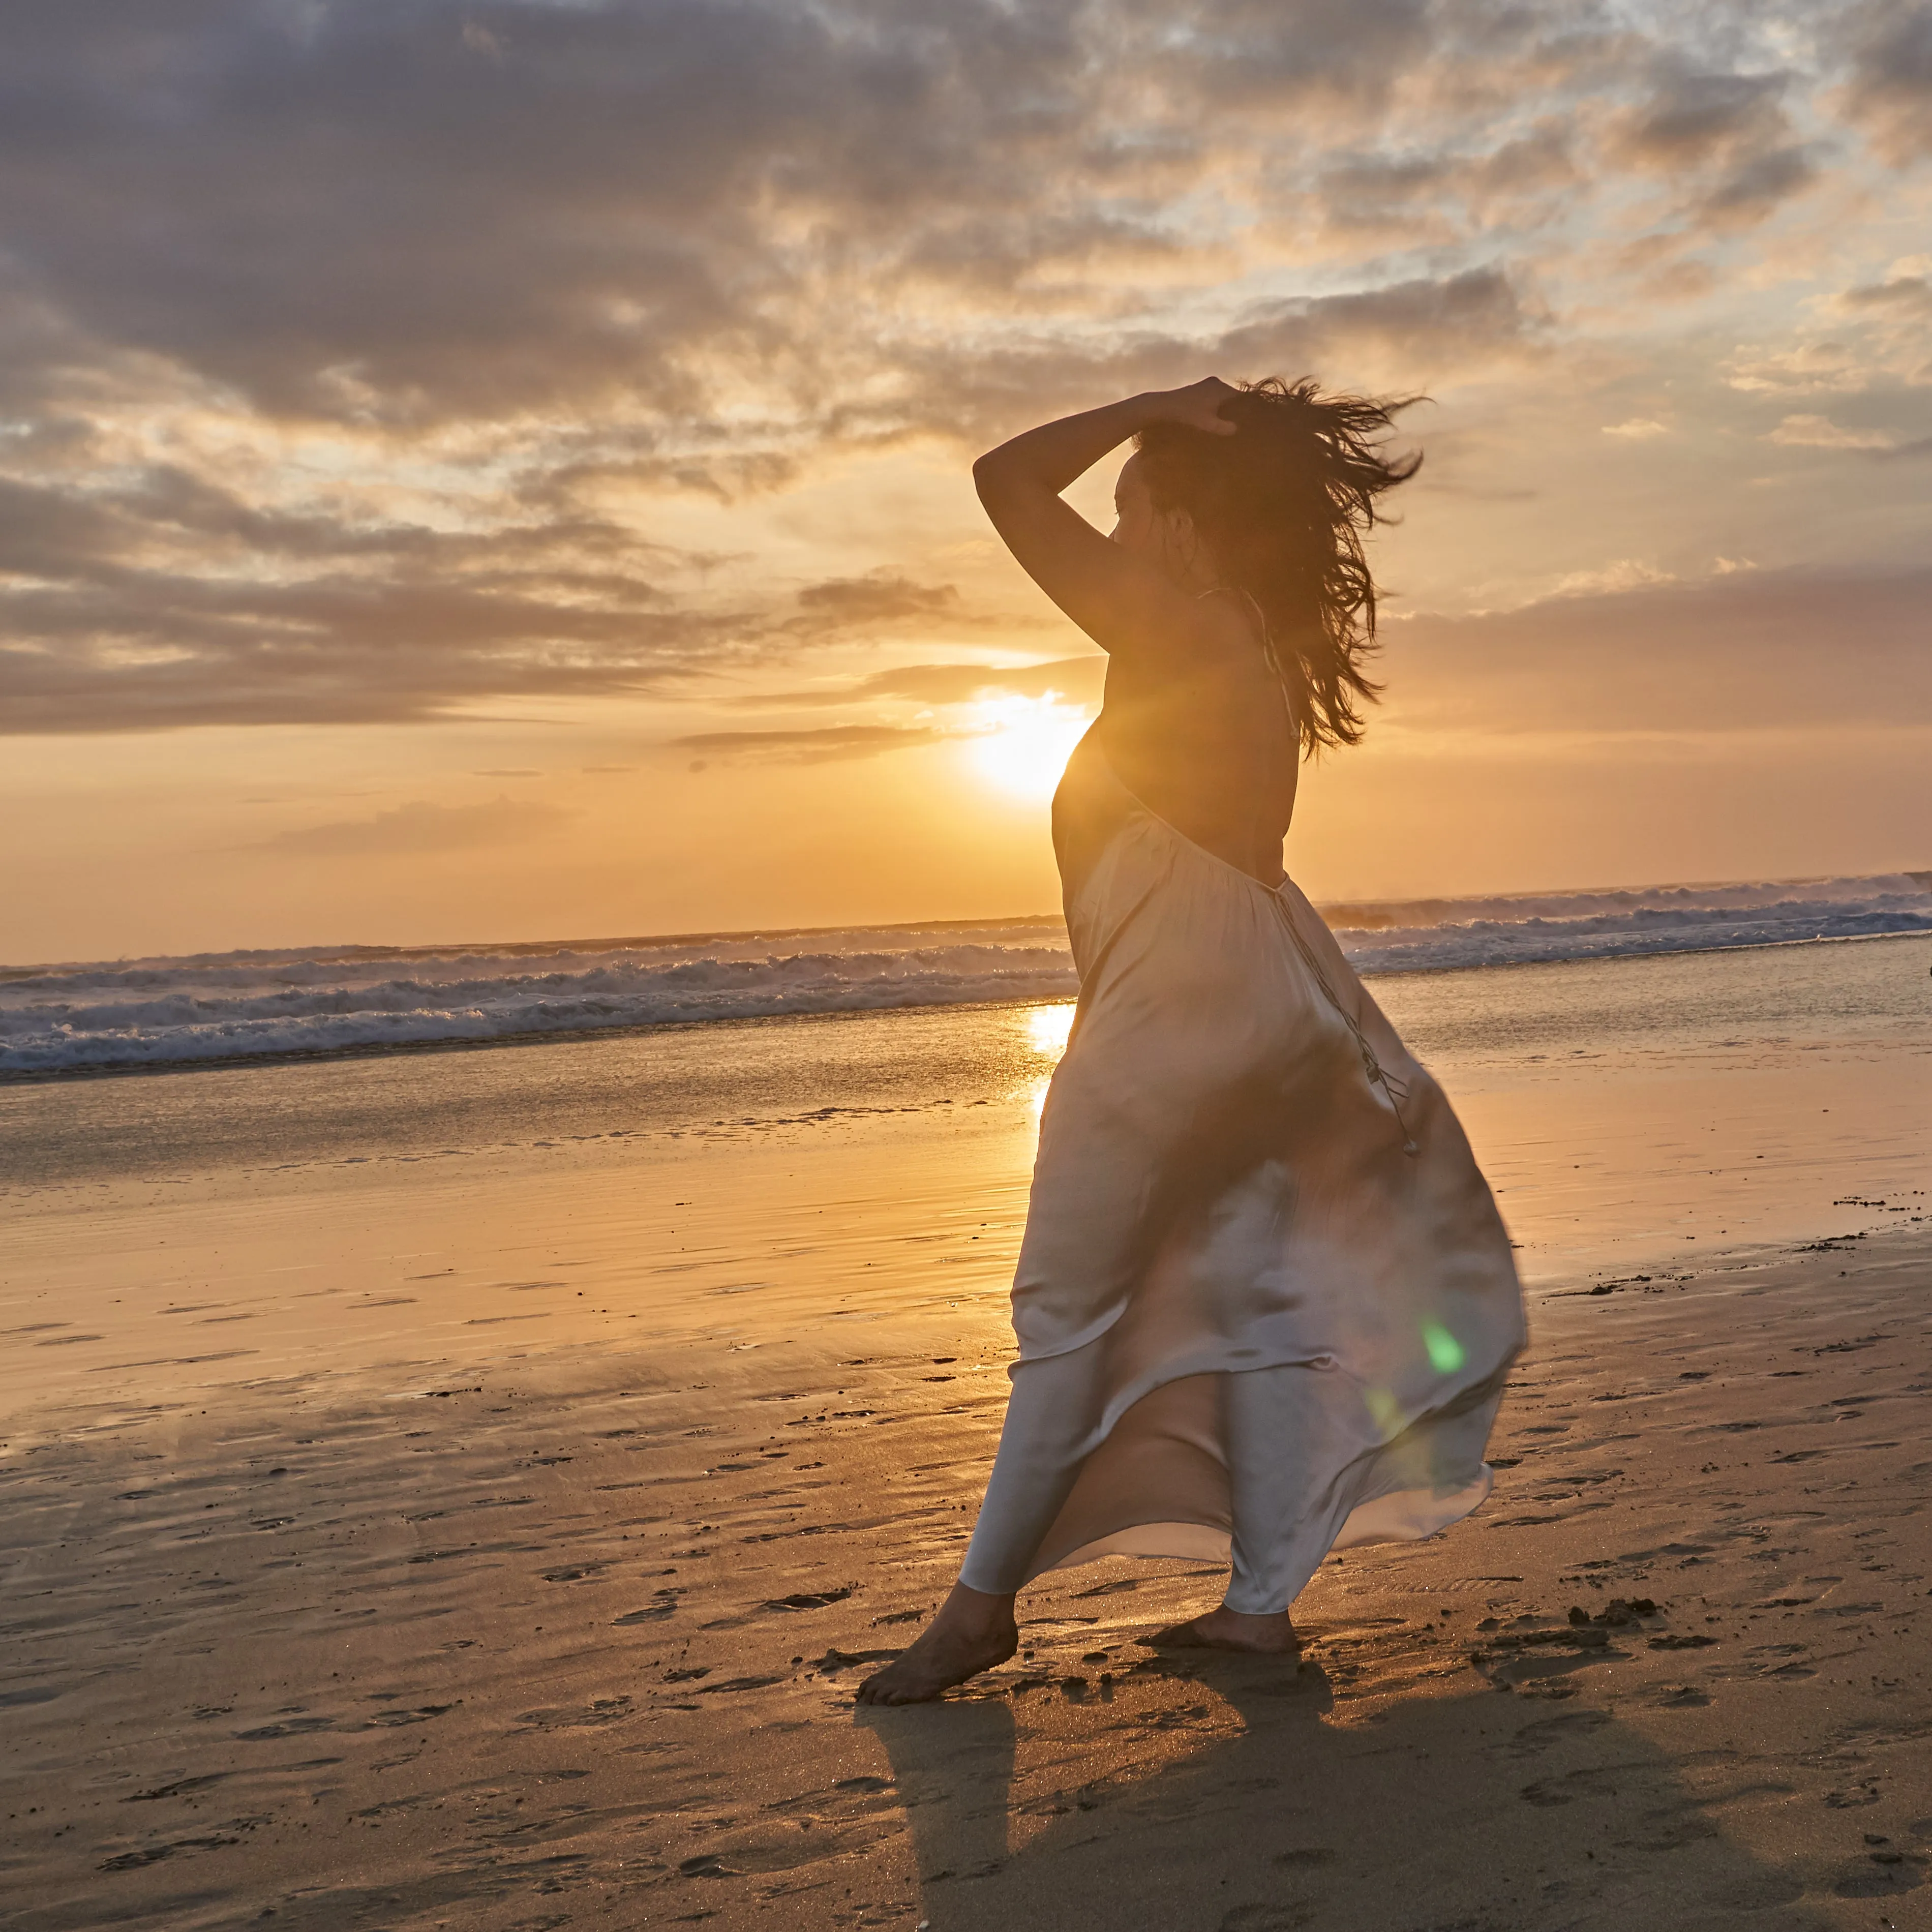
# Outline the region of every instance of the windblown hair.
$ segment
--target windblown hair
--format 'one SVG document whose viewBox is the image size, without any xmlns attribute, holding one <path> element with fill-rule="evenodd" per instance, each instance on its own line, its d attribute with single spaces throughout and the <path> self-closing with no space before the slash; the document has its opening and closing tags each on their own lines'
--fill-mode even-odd
<svg viewBox="0 0 1932 1932">
<path fill-rule="evenodd" d="M 1304 753 L 1359 742 L 1365 727 L 1358 704 L 1376 700 L 1381 688 L 1364 675 L 1363 660 L 1375 647 L 1378 593 L 1364 553 L 1363 538 L 1381 517 L 1378 500 L 1420 466 L 1419 452 L 1390 460 L 1378 446 L 1399 410 L 1419 400 L 1322 394 L 1316 380 L 1271 377 L 1246 385 L 1221 414 L 1238 427 L 1231 437 L 1172 422 L 1153 424 L 1136 439 L 1147 483 L 1156 508 L 1185 510 L 1211 551 L 1225 582 L 1251 595 L 1263 614 Z"/>
</svg>

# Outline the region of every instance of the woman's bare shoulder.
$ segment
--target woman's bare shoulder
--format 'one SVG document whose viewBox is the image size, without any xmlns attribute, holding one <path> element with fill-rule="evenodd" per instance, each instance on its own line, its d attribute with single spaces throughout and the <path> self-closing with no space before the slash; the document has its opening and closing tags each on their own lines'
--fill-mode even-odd
<svg viewBox="0 0 1932 1932">
<path fill-rule="evenodd" d="M 1158 648 L 1114 651 L 1110 687 L 1140 702 L 1224 701 L 1232 698 L 1249 700 L 1280 688 L 1268 661 L 1265 640 L 1257 619 L 1234 596 L 1213 594 L 1169 608 L 1169 622 Z"/>
</svg>

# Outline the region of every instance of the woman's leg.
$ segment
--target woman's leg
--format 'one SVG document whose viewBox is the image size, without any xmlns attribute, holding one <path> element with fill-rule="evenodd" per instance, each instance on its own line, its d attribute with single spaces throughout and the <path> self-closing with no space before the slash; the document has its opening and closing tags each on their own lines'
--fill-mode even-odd
<svg viewBox="0 0 1932 1932">
<path fill-rule="evenodd" d="M 1094 1364 L 1086 1351 L 1020 1364 L 1015 1375 L 996 1457 L 961 1572 L 962 1580 L 980 1592 L 1011 1594 L 1022 1586 L 1052 1526 L 1065 1504 L 1081 1470 L 1096 1421 Z"/>
<path fill-rule="evenodd" d="M 1306 1580 L 1311 1460 L 1304 1452 L 1315 1371 L 1293 1365 L 1227 1373 L 1222 1378 L 1223 1430 L 1228 1458 L 1232 1528 L 1230 1581 L 1222 1607 L 1160 1633 L 1154 1641 L 1166 1647 L 1210 1647 L 1270 1654 L 1292 1653 L 1300 1644 L 1289 1615 L 1289 1604 Z"/>
<path fill-rule="evenodd" d="M 1311 1371 L 1298 1365 L 1229 1373 L 1223 1390 L 1232 1526 L 1230 1580 L 1224 1603 L 1228 1610 L 1249 1618 L 1284 1617 L 1305 1578 L 1298 1570 L 1298 1530 L 1311 1509 L 1310 1460 L 1304 1450 Z"/>
<path fill-rule="evenodd" d="M 1013 1598 L 1078 1475 L 1089 1429 L 1090 1367 L 1076 1354 L 1026 1363 L 1016 1375 L 995 1462 L 958 1582 L 926 1630 L 905 1653 L 861 1686 L 858 1701 L 868 1704 L 922 1702 L 1011 1656 L 1018 1646 Z"/>
</svg>

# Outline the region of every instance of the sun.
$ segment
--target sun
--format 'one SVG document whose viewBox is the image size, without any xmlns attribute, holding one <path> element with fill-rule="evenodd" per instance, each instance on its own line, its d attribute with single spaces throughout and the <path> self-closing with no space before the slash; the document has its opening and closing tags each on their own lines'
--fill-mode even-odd
<svg viewBox="0 0 1932 1932">
<path fill-rule="evenodd" d="M 982 724 L 970 739 L 968 753 L 980 777 L 1013 797 L 1035 802 L 1049 799 L 1058 784 L 1068 758 L 1089 722 L 1084 711 L 1060 702 L 1055 693 L 1038 699 L 1012 697 L 980 706 Z"/>
</svg>

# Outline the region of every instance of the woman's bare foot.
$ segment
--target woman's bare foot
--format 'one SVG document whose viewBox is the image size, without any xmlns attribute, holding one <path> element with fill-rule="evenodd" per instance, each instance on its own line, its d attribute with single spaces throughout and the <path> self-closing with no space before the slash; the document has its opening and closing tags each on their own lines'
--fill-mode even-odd
<svg viewBox="0 0 1932 1932">
<path fill-rule="evenodd" d="M 1261 1616 L 1234 1612 L 1224 1605 L 1198 1617 L 1166 1628 L 1144 1641 L 1156 1648 L 1213 1648 L 1256 1654 L 1292 1655 L 1298 1652 L 1301 1643 L 1287 1611 Z"/>
<path fill-rule="evenodd" d="M 904 1654 L 863 1683 L 856 1695 L 860 1704 L 900 1705 L 931 1700 L 952 1687 L 1012 1656 L 1018 1646 L 1012 1595 L 991 1595 L 962 1584 L 956 1585 L 932 1622 Z"/>
</svg>

